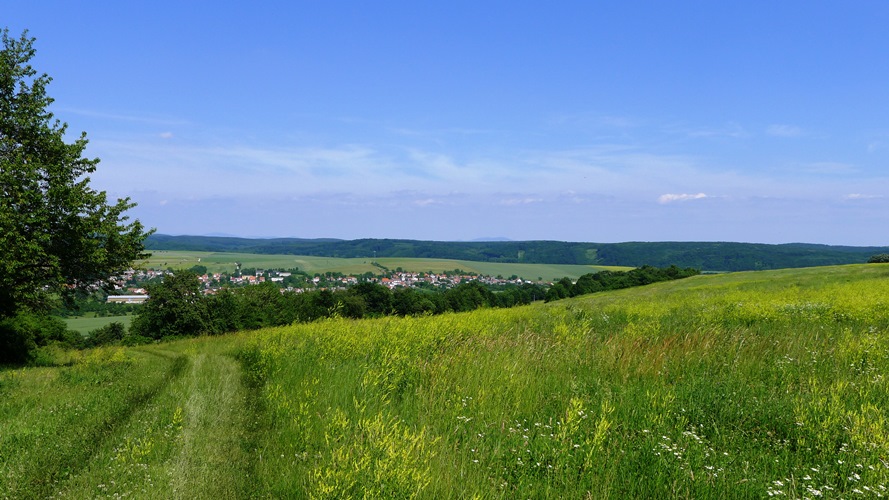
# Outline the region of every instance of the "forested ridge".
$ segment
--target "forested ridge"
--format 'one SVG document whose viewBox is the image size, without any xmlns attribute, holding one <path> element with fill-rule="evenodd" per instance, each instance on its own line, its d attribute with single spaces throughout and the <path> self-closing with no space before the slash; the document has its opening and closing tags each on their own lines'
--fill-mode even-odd
<svg viewBox="0 0 889 500">
<path fill-rule="evenodd" d="M 450 242 L 390 239 L 359 239 L 355 240 L 283 238 L 261 239 L 203 236 L 173 236 L 156 234 L 149 237 L 146 243 L 146 250 L 176 250 L 304 255 L 348 258 L 359 257 L 392 257 L 431 258 L 513 263 L 603 265 L 623 266 L 690 267 L 707 271 L 735 271 L 776 269 L 864 263 L 874 254 L 889 253 L 889 247 L 869 247 L 837 246 L 799 243 L 781 244 L 762 244 L 727 242 L 646 242 L 600 243 L 541 241 Z"/>
</svg>

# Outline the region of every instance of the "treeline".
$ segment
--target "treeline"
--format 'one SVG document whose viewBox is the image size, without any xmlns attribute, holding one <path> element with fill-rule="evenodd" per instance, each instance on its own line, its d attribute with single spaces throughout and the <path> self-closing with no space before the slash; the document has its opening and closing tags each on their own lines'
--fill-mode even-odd
<svg viewBox="0 0 889 500">
<path fill-rule="evenodd" d="M 172 337 L 207 334 L 211 335 L 312 321 L 333 317 L 360 319 L 393 315 L 406 316 L 468 311 L 484 307 L 510 307 L 545 299 L 545 289 L 539 285 L 529 284 L 501 288 L 495 291 L 476 281 L 463 283 L 445 291 L 409 288 L 390 289 L 380 284 L 366 282 L 338 291 L 324 290 L 304 292 L 284 292 L 272 282 L 232 289 L 226 288 L 213 295 L 201 295 L 202 286 L 195 273 L 181 272 L 165 277 L 162 283 L 147 285 L 149 300 L 142 306 L 131 324 L 129 335 L 138 342 Z"/>
<path fill-rule="evenodd" d="M 65 318 L 81 316 L 85 316 L 90 314 L 96 317 L 106 317 L 126 315 L 135 313 L 142 306 L 138 304 L 114 303 L 107 303 L 107 296 L 103 293 L 97 293 L 87 297 L 74 299 L 70 306 L 59 305 L 51 311 L 51 315 Z"/>
<path fill-rule="evenodd" d="M 652 266 L 646 266 L 628 271 L 605 271 L 594 273 L 589 273 L 582 276 L 575 282 L 566 277 L 553 284 L 547 292 L 545 298 L 547 302 L 576 296 L 605 291 L 641 286 L 658 282 L 680 279 L 700 274 L 700 270 L 693 268 L 680 268 L 674 265 L 666 268 L 656 268 Z"/>
<path fill-rule="evenodd" d="M 511 307 L 541 300 L 549 301 L 591 293 L 645 285 L 662 281 L 679 279 L 699 274 L 699 270 L 674 266 L 663 268 L 645 267 L 628 271 L 607 271 L 583 275 L 574 284 L 566 277 L 548 289 L 535 284 L 491 288 L 477 281 L 464 282 L 448 290 L 407 288 L 390 289 L 380 284 L 366 282 L 338 291 L 285 292 L 270 282 L 236 289 L 226 288 L 214 295 L 201 295 L 201 282 L 194 273 L 184 272 L 166 276 L 162 283 L 147 285 L 150 298 L 140 309 L 130 326 L 130 336 L 140 341 L 145 341 L 182 336 L 206 334 L 213 335 L 236 331 L 286 325 L 298 322 L 309 322 L 325 318 L 338 317 L 357 319 L 392 315 L 405 316 L 442 314 L 448 312 L 465 312 L 485 307 Z"/>
<path fill-rule="evenodd" d="M 169 250 L 301 255 L 341 258 L 366 258 L 377 257 L 446 259 L 484 262 L 574 264 L 587 265 L 595 263 L 596 244 L 586 243 L 573 243 L 554 241 L 447 242 L 391 239 L 360 239 L 356 240 L 284 238 L 256 239 L 228 237 L 174 236 L 153 234 L 146 240 L 146 250 Z"/>
<path fill-rule="evenodd" d="M 793 243 L 779 245 L 724 242 L 631 242 L 611 244 L 547 241 L 443 242 L 410 240 L 372 239 L 351 240 L 278 238 L 272 239 L 153 235 L 146 242 L 147 250 L 181 250 L 304 255 L 348 258 L 377 256 L 382 257 L 434 258 L 488 262 L 599 265 L 638 267 L 646 265 L 661 267 L 673 265 L 711 271 L 743 271 L 865 263 L 874 253 L 889 253 L 889 247 L 851 247 Z"/>
</svg>

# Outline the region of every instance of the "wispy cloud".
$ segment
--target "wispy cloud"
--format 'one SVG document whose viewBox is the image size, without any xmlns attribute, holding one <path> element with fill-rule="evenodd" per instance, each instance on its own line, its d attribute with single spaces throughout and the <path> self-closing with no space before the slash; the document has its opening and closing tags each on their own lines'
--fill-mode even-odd
<svg viewBox="0 0 889 500">
<path fill-rule="evenodd" d="M 505 206 L 517 206 L 534 204 L 544 202 L 545 200 L 539 197 L 526 197 L 522 198 L 508 198 L 500 200 L 499 204 Z"/>
<path fill-rule="evenodd" d="M 420 207 L 424 207 L 438 205 L 443 205 L 444 203 L 443 201 L 438 199 L 432 198 L 425 198 L 423 199 L 413 200 L 412 204 Z"/>
<path fill-rule="evenodd" d="M 155 125 L 164 125 L 168 126 L 177 125 L 186 125 L 190 123 L 186 120 L 179 118 L 156 116 L 135 115 L 114 113 L 78 108 L 61 107 L 53 111 L 62 114 L 70 114 L 113 121 L 132 122 L 136 122 Z"/>
<path fill-rule="evenodd" d="M 768 135 L 776 137 L 784 137 L 788 138 L 804 136 L 803 130 L 799 127 L 793 125 L 783 124 L 773 124 L 767 127 L 766 132 Z"/>
<path fill-rule="evenodd" d="M 734 122 L 729 122 L 722 126 L 716 127 L 698 128 L 696 129 L 686 130 L 685 133 L 688 137 L 695 138 L 718 138 L 722 137 L 727 138 L 739 138 L 746 137 L 750 134 L 739 124 Z"/>
<path fill-rule="evenodd" d="M 592 113 L 575 113 L 571 114 L 562 114 L 554 117 L 549 121 L 553 124 L 564 126 L 579 127 L 590 127 L 600 129 L 624 129 L 637 128 L 644 125 L 645 121 L 631 116 L 607 115 Z"/>
<path fill-rule="evenodd" d="M 818 174 L 843 175 L 855 173 L 859 170 L 855 166 L 847 163 L 837 162 L 815 162 L 803 166 L 803 170 L 809 173 Z"/>
<path fill-rule="evenodd" d="M 663 194 L 658 198 L 658 202 L 662 204 L 666 204 L 676 202 L 683 202 L 693 200 L 705 199 L 711 197 L 703 193 L 698 193 L 694 194 Z"/>
<path fill-rule="evenodd" d="M 863 200 L 880 199 L 885 198 L 885 196 L 879 195 L 866 194 L 856 193 L 845 195 L 844 199 L 851 200 Z"/>
</svg>

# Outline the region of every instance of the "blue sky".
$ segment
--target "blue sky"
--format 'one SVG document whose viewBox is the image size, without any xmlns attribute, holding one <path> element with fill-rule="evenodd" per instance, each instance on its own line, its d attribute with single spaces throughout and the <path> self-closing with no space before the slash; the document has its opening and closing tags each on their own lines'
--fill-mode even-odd
<svg viewBox="0 0 889 500">
<path fill-rule="evenodd" d="M 26 28 L 36 40 L 35 68 L 52 76 L 53 112 L 75 132 L 87 131 L 90 156 L 102 158 L 91 184 L 114 197 L 129 196 L 139 204 L 131 214 L 161 233 L 257 236 L 466 240 L 494 237 L 600 242 L 637 241 L 689 241 L 800 242 L 889 246 L 889 3 L 881 1 L 609 2 L 168 2 L 81 2 L 4 0 L 0 21 L 16 37 Z"/>
</svg>

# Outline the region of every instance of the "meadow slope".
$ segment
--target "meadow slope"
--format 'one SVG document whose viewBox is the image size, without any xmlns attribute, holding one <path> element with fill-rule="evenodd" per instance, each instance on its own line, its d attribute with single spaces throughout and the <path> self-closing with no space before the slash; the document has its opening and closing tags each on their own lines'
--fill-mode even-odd
<svg viewBox="0 0 889 500">
<path fill-rule="evenodd" d="M 519 308 L 427 317 L 352 321 L 344 319 L 135 348 L 107 348 L 79 353 L 55 353 L 65 366 L 0 371 L 0 497 L 228 497 L 563 498 L 690 497 L 698 498 L 829 497 L 875 496 L 889 494 L 889 387 L 884 375 L 889 367 L 889 267 L 877 265 L 847 266 L 705 276 Z"/>
</svg>

